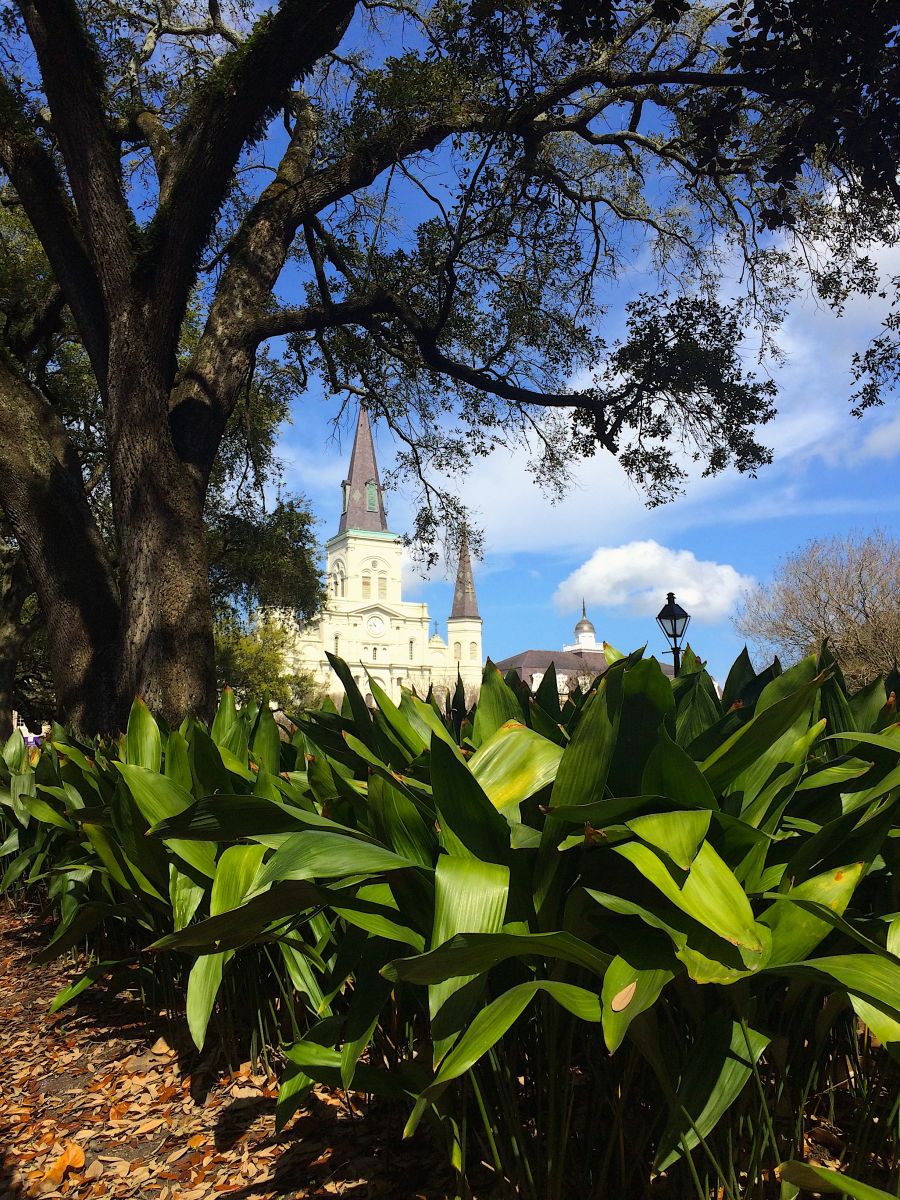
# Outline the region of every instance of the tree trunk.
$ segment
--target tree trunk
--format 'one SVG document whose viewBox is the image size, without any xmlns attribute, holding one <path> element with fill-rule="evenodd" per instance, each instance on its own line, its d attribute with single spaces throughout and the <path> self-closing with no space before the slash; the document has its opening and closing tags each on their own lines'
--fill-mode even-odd
<svg viewBox="0 0 900 1200">
<path fill-rule="evenodd" d="M 139 337 L 131 336 L 117 353 L 114 345 L 109 361 L 116 366 L 109 383 L 109 438 L 112 494 L 119 549 L 118 575 L 121 600 L 121 676 L 127 702 L 138 696 L 173 726 L 191 712 L 210 719 L 216 704 L 215 664 L 206 539 L 203 517 L 207 472 L 201 465 L 180 459 L 171 436 L 168 414 L 169 394 L 164 375 Z M 134 380 L 140 380 L 140 395 L 133 394 Z"/>
<path fill-rule="evenodd" d="M 75 728 L 86 733 L 120 730 L 122 713 L 118 683 L 119 606 L 115 586 L 101 538 L 85 495 L 80 467 L 63 426 L 48 404 L 30 385 L 0 361 L 0 499 L 21 550 L 46 623 L 49 658 L 61 717 Z"/>
<path fill-rule="evenodd" d="M 23 604 L 32 590 L 21 553 L 16 548 L 0 549 L 0 743 L 4 742 L 12 732 L 13 693 L 16 673 L 26 635 L 21 618 Z"/>
</svg>

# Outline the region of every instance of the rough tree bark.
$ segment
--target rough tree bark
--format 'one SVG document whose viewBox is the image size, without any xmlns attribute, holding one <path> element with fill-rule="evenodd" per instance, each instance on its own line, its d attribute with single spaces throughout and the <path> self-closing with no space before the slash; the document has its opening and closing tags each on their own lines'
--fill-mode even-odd
<svg viewBox="0 0 900 1200">
<path fill-rule="evenodd" d="M 6 740 L 12 732 L 13 693 L 16 673 L 27 632 L 21 616 L 25 601 L 33 591 L 21 552 L 17 548 L 0 549 L 0 742 Z"/>
<path fill-rule="evenodd" d="M 0 500 L 22 552 L 45 617 L 51 666 L 60 709 L 79 729 L 107 729 L 116 725 L 120 706 L 118 667 L 119 605 L 104 546 L 86 498 L 79 464 L 63 425 L 40 395 L 0 361 Z"/>
</svg>

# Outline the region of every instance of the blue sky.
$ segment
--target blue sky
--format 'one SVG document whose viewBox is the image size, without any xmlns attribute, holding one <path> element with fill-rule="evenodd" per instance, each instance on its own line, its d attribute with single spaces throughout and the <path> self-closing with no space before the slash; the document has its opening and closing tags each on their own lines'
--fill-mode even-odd
<svg viewBox="0 0 900 1200">
<path fill-rule="evenodd" d="M 647 642 L 652 654 L 665 649 L 653 618 L 671 589 L 692 615 L 690 641 L 720 679 L 743 644 L 729 621 L 749 583 L 768 579 L 779 559 L 814 537 L 881 527 L 900 534 L 900 500 L 892 483 L 900 452 L 900 411 L 889 406 L 858 419 L 850 414 L 850 356 L 878 332 L 884 309 L 880 301 L 854 300 L 840 319 L 808 299 L 794 303 L 780 339 L 788 361 L 770 370 L 780 387 L 779 416 L 761 432 L 776 458 L 755 480 L 729 472 L 713 479 L 690 479 L 684 497 L 651 511 L 608 454 L 577 466 L 574 483 L 561 503 L 551 504 L 529 475 L 526 451 L 475 461 L 468 476 L 456 482 L 484 531 L 485 554 L 475 567 L 486 654 L 497 660 L 529 647 L 553 649 L 570 641 L 583 594 L 599 637 L 627 650 Z M 337 529 L 341 491 L 352 439 L 352 416 L 337 433 L 330 424 L 337 405 L 317 394 L 314 389 L 298 401 L 280 442 L 288 491 L 307 494 L 319 519 L 322 542 Z M 452 576 L 442 563 L 427 581 L 410 571 L 405 598 L 425 600 L 443 627 L 452 598 Z M 388 495 L 390 527 L 402 533 L 412 526 L 411 494 Z M 394 448 L 387 430 L 375 428 L 381 471 L 392 464 Z M 884 250 L 881 263 L 887 273 L 900 273 L 900 253 Z"/>
</svg>

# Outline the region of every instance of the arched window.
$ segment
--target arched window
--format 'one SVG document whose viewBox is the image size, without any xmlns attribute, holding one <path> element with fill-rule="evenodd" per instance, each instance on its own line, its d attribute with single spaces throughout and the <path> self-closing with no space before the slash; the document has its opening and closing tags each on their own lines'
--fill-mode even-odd
<svg viewBox="0 0 900 1200">
<path fill-rule="evenodd" d="M 387 599 L 387 579 L 386 575 L 382 574 L 378 576 L 378 598 L 382 600 Z"/>
<path fill-rule="evenodd" d="M 453 652 L 454 658 L 457 662 L 461 659 L 461 642 L 454 642 L 453 647 Z"/>
<path fill-rule="evenodd" d="M 410 638 L 409 643 L 409 657 L 410 661 L 414 661 L 414 640 Z"/>
<path fill-rule="evenodd" d="M 372 480 L 366 484 L 366 507 L 368 512 L 376 512 L 378 508 L 377 486 Z"/>
<path fill-rule="evenodd" d="M 339 655 L 339 635 L 334 635 L 334 653 L 336 656 Z"/>
<path fill-rule="evenodd" d="M 362 599 L 370 599 L 372 592 L 372 582 L 370 574 L 367 573 L 362 576 Z"/>
<path fill-rule="evenodd" d="M 378 648 L 374 646 L 372 648 L 372 662 L 377 661 L 378 653 Z"/>
<path fill-rule="evenodd" d="M 476 641 L 471 641 L 469 647 L 469 658 L 473 661 L 477 661 L 478 657 L 478 647 Z"/>
<path fill-rule="evenodd" d="M 350 486 L 348 482 L 344 482 L 342 486 L 342 511 L 346 513 L 348 506 Z"/>
</svg>

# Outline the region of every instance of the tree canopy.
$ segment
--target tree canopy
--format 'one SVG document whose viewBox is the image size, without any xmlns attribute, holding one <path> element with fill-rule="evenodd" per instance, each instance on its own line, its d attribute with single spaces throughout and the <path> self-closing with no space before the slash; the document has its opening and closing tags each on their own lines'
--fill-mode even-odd
<svg viewBox="0 0 900 1200">
<path fill-rule="evenodd" d="M 245 2 L 78 5 L 77 0 L 21 0 L 7 11 L 0 69 L 0 156 L 6 202 L 22 207 L 53 272 L 46 296 L 19 320 L 23 353 L 37 326 L 71 316 L 88 360 L 100 407 L 118 557 L 110 561 L 84 493 L 87 474 L 46 390 L 12 360 L 0 363 L 0 499 L 42 601 L 63 706 L 84 725 L 115 725 L 136 690 L 171 719 L 190 709 L 209 710 L 215 688 L 208 555 L 203 510 L 225 431 L 267 345 L 282 348 L 299 396 L 314 377 L 341 400 L 361 397 L 401 443 L 400 467 L 420 481 L 421 505 L 415 531 L 426 543 L 457 502 L 434 479 L 463 471 L 474 455 L 529 437 L 542 480 L 559 487 L 577 457 L 608 450 L 658 503 L 677 491 L 687 469 L 755 471 L 771 457 L 757 431 L 774 413 L 775 385 L 747 369 L 746 334 L 766 349 L 793 289 L 810 274 L 806 252 L 814 242 L 833 296 L 865 270 L 861 242 L 892 235 L 896 189 L 874 130 L 885 128 L 897 32 L 889 4 L 871 5 L 881 42 L 862 40 L 856 14 L 766 1 L 742 9 L 642 0 L 606 5 L 395 0 L 287 0 L 261 13 Z M 187 359 L 178 357 L 191 301 L 199 303 L 203 325 Z M 659 277 L 645 295 L 629 290 L 636 261 Z M 816 56 L 827 42 L 843 67 L 824 78 Z"/>
</svg>

